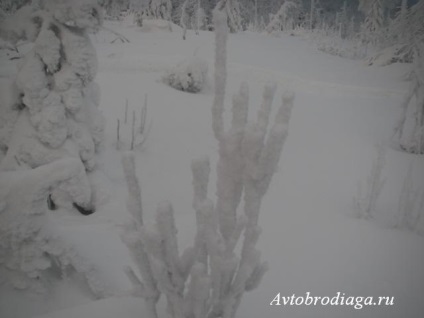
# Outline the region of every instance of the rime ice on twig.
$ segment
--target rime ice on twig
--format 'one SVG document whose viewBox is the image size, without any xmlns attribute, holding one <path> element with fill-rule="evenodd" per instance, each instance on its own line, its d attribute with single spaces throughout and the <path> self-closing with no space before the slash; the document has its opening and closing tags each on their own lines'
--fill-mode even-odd
<svg viewBox="0 0 424 318">
<path fill-rule="evenodd" d="M 377 200 L 385 183 L 385 181 L 382 176 L 382 172 L 386 162 L 386 152 L 382 144 L 376 147 L 377 152 L 377 156 L 372 165 L 371 169 L 370 174 L 367 179 L 366 187 L 364 193 L 361 184 L 359 184 L 358 189 L 358 193 L 354 200 L 357 209 L 358 217 L 363 218 L 372 218 L 374 212 L 375 212 Z"/>
<path fill-rule="evenodd" d="M 232 118 L 231 127 L 225 132 L 223 119 L 226 70 L 225 54 L 227 33 L 225 13 L 215 10 L 216 44 L 215 96 L 212 111 L 212 124 L 214 133 L 219 145 L 219 158 L 217 166 L 217 197 L 215 203 L 208 198 L 208 188 L 210 165 L 208 158 L 193 160 L 191 166 L 193 178 L 192 184 L 194 192 L 192 205 L 196 213 L 196 223 L 197 229 L 193 246 L 188 248 L 180 255 L 177 243 L 177 233 L 171 204 L 167 202 L 160 204 L 157 209 L 155 229 L 147 229 L 136 219 L 141 219 L 141 200 L 133 160 L 128 163 L 124 159 L 124 169 L 133 203 L 128 205 L 130 212 L 136 215 L 133 226 L 133 243 L 128 246 L 136 254 L 143 280 L 148 279 L 166 297 L 169 316 L 175 318 L 234 318 L 244 292 L 252 290 L 257 287 L 268 268 L 267 263 L 261 261 L 260 252 L 255 247 L 261 231 L 258 224 L 261 202 L 269 186 L 276 169 L 287 134 L 294 98 L 294 94 L 285 94 L 274 121 L 270 128 L 269 120 L 272 103 L 276 88 L 274 84 L 269 84 L 264 88 L 263 99 L 256 123 L 247 124 L 249 91 L 247 84 L 242 84 L 238 93 L 233 97 Z M 129 272 L 129 277 L 135 286 L 136 294 L 146 298 L 143 292 L 145 283 L 140 281 L 134 273 Z M 242 198 L 244 198 L 244 212 L 237 212 Z M 241 246 L 241 255 L 236 255 L 235 248 L 239 242 Z M 145 264 L 149 264 L 151 271 L 146 273 Z"/>
</svg>

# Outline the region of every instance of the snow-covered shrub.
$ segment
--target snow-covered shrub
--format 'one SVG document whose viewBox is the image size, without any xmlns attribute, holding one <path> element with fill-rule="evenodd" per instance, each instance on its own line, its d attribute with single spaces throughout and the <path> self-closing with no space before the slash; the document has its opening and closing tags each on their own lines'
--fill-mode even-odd
<svg viewBox="0 0 424 318">
<path fill-rule="evenodd" d="M 276 168 L 288 133 L 288 128 L 294 97 L 293 93 L 284 95 L 273 125 L 269 128 L 271 108 L 276 86 L 268 84 L 264 89 L 263 100 L 255 123 L 248 124 L 248 87 L 244 83 L 233 99 L 233 114 L 231 127 L 225 132 L 223 122 L 223 98 L 215 98 L 212 110 L 213 130 L 219 145 L 219 160 L 217 166 L 217 198 L 215 203 L 208 198 L 208 188 L 210 168 L 209 158 L 204 158 L 192 161 L 192 167 L 194 197 L 192 206 L 196 213 L 197 230 L 193 245 L 180 253 L 177 242 L 177 229 L 175 224 L 172 205 L 167 202 L 159 204 L 156 215 L 156 222 L 153 228 L 144 226 L 142 201 L 139 184 L 136 176 L 134 157 L 131 153 L 123 156 L 123 165 L 129 193 L 128 210 L 133 215 L 133 220 L 123 237 L 137 265 L 140 276 L 132 269 L 127 269 L 127 275 L 133 284 L 135 295 L 144 298 L 146 305 L 146 318 L 157 318 L 156 305 L 162 293 L 166 298 L 168 316 L 174 318 L 194 317 L 201 318 L 216 318 L 223 317 L 234 318 L 244 293 L 256 289 L 268 268 L 267 262 L 261 262 L 260 251 L 255 248 L 261 231 L 258 223 L 258 219 L 262 200 L 267 191 Z M 223 45 L 217 51 L 215 80 L 223 80 L 224 84 L 215 89 L 215 97 L 225 92 L 226 65 L 224 60 L 227 32 L 226 13 L 217 11 L 215 15 L 216 45 Z M 238 243 L 242 247 L 238 256 L 236 250 Z M 243 205 L 243 212 L 238 211 Z"/>
<path fill-rule="evenodd" d="M 60 237 L 60 233 L 55 232 L 51 219 L 51 212 L 47 210 L 47 203 L 52 189 L 59 189 L 67 193 L 70 202 L 89 209 L 91 205 L 91 188 L 82 163 L 77 159 L 67 158 L 34 169 L 17 171 L 0 171 L 0 284 L 9 287 L 40 292 L 46 291 L 53 279 L 57 279 L 67 275 L 80 274 L 96 296 L 103 296 L 107 291 L 107 287 L 93 266 L 75 251 L 71 245 Z"/>
<path fill-rule="evenodd" d="M 0 122 L 2 137 L 0 143 L 6 154 L 0 164 L 0 259 L 1 277 L 9 277 L 14 287 L 25 288 L 38 280 L 42 286 L 48 281 L 47 274 L 71 267 L 80 272 L 91 272 L 73 251 L 68 251 L 66 243 L 59 240 L 49 227 L 48 207 L 52 210 L 59 206 L 86 215 L 93 213 L 91 186 L 86 172 L 95 166 L 94 154 L 98 150 L 102 139 L 103 119 L 98 110 L 99 96 L 98 88 L 94 82 L 97 69 L 96 53 L 86 32 L 100 27 L 102 21 L 101 12 L 96 0 L 45 0 L 37 7 L 19 9 L 18 14 L 27 22 L 22 30 L 6 29 L 5 34 L 14 41 L 22 39 L 34 41 L 33 48 L 20 64 L 11 99 L 7 101 L 2 93 L 0 103 L 2 108 Z M 95 289 L 99 281 L 88 282 Z M 8 28 L 13 26 L 10 21 L 5 24 Z"/>
<path fill-rule="evenodd" d="M 124 118 L 123 120 L 117 119 L 117 126 L 116 149 L 119 150 L 124 149 L 124 147 L 131 150 L 138 149 L 142 148 L 146 141 L 149 135 L 150 130 L 152 126 L 152 122 L 147 123 L 147 93 L 145 96 L 144 103 L 139 112 L 134 109 L 132 111 L 132 116 L 129 120 L 128 111 L 128 99 L 126 99 Z"/>
<path fill-rule="evenodd" d="M 203 88 L 205 84 L 207 78 L 208 66 L 205 61 L 198 57 L 195 56 L 180 63 L 175 67 L 167 72 L 163 77 L 163 82 L 176 89 L 183 91 L 194 93 L 200 92 Z"/>
<path fill-rule="evenodd" d="M 102 139 L 103 119 L 97 108 L 99 101 L 99 90 L 94 81 L 97 70 L 97 59 L 95 50 L 86 32 L 100 27 L 102 22 L 101 12 L 96 0 L 79 0 L 70 2 L 63 0 L 47 0 L 40 3 L 40 8 L 27 9 L 29 21 L 32 27 L 31 32 L 25 31 L 24 36 L 29 39 L 28 32 L 34 40 L 34 47 L 26 56 L 18 71 L 16 82 L 19 92 L 22 97 L 20 102 L 24 107 L 15 126 L 5 159 L 0 165 L 3 170 L 21 169 L 22 165 L 33 168 L 64 157 L 75 157 L 80 159 L 88 170 L 94 169 L 95 161 L 94 154 L 98 149 Z"/>
<path fill-rule="evenodd" d="M 6 16 L 0 23 L 0 37 L 4 40 L 14 44 L 20 40 L 34 41 L 40 29 L 41 25 L 41 18 L 38 13 L 37 15 L 38 9 L 36 6 L 24 6 L 18 10 L 12 15 Z"/>
<path fill-rule="evenodd" d="M 323 52 L 333 55 L 351 59 L 362 59 L 366 57 L 366 50 L 362 42 L 359 38 L 344 39 L 340 37 L 337 33 L 331 31 L 329 32 L 325 32 L 318 30 L 314 30 L 312 40 L 316 43 L 317 49 Z"/>
</svg>

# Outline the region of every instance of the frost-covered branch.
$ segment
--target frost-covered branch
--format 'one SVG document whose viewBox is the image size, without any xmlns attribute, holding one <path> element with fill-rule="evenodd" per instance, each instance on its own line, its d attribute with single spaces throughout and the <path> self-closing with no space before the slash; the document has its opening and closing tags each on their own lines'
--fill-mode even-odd
<svg viewBox="0 0 424 318">
<path fill-rule="evenodd" d="M 408 167 L 407 173 L 404 179 L 398 205 L 398 220 L 397 227 L 406 228 L 410 230 L 414 230 L 417 226 L 419 218 L 419 211 L 416 211 L 419 195 L 414 186 L 413 177 L 413 162 L 411 162 Z"/>
<path fill-rule="evenodd" d="M 122 161 L 129 194 L 127 208 L 133 217 L 132 229 L 123 236 L 124 241 L 131 253 L 137 265 L 143 280 L 142 282 L 131 269 L 127 269 L 126 273 L 132 283 L 137 294 L 142 296 L 145 300 L 148 313 L 148 318 L 157 318 L 156 305 L 160 295 L 157 287 L 157 283 L 153 276 L 152 266 L 142 238 L 143 215 L 142 206 L 140 186 L 136 174 L 134 156 L 130 153 L 126 153 L 123 157 Z"/>
<path fill-rule="evenodd" d="M 354 199 L 356 206 L 358 217 L 363 218 L 371 218 L 376 208 L 376 203 L 383 187 L 385 183 L 385 180 L 382 176 L 382 172 L 386 162 L 386 152 L 382 144 L 376 148 L 377 152 L 377 157 L 373 162 L 371 170 L 369 175 L 367 179 L 366 187 L 364 193 L 361 184 L 359 184 L 358 189 L 358 194 Z"/>
<path fill-rule="evenodd" d="M 226 80 L 227 76 L 226 61 L 227 60 L 226 45 L 228 37 L 227 16 L 224 10 L 218 10 L 218 4 L 214 14 L 215 36 L 215 73 L 214 80 L 215 90 L 212 111 L 212 123 L 214 135 L 218 140 L 222 138 L 220 135 L 223 130 L 223 113 L 225 96 Z"/>
<path fill-rule="evenodd" d="M 194 193 L 192 206 L 196 214 L 196 225 L 197 229 L 193 245 L 180 254 L 177 242 L 177 234 L 172 205 L 166 201 L 157 207 L 155 227 L 147 228 L 139 221 L 142 209 L 140 193 L 137 185 L 133 157 L 129 164 L 124 159 L 124 167 L 130 194 L 135 203 L 129 205 L 129 209 L 132 214 L 136 213 L 133 235 L 135 244 L 128 245 L 131 251 L 138 249 L 136 261 L 144 266 L 139 266 L 142 278 L 150 280 L 167 299 L 167 311 L 171 318 L 234 318 L 244 293 L 257 287 L 268 268 L 268 263 L 261 261 L 260 251 L 255 247 L 261 232 L 258 222 L 262 200 L 267 191 L 278 164 L 288 132 L 288 126 L 294 99 L 294 94 L 285 93 L 272 125 L 270 117 L 276 87 L 273 83 L 265 86 L 262 103 L 255 123 L 247 124 L 248 114 L 249 92 L 247 84 L 242 84 L 239 91 L 233 98 L 231 127 L 225 131 L 223 121 L 225 85 L 216 88 L 216 94 L 212 110 L 213 130 L 219 145 L 219 157 L 217 167 L 217 189 L 215 202 L 208 198 L 208 188 L 210 168 L 209 158 L 193 160 L 191 166 L 193 178 L 192 184 Z M 216 25 L 216 45 L 221 47 L 217 48 L 215 82 L 219 83 L 218 79 L 225 83 L 226 18 L 218 9 L 214 21 L 223 25 Z M 129 277 L 138 291 L 143 289 L 145 283 L 138 280 L 136 274 L 130 272 Z M 151 273 L 143 273 L 146 264 L 151 266 Z M 242 248 L 238 256 L 235 247 L 239 244 Z M 147 298 L 142 291 L 135 294 Z M 240 206 L 244 206 L 244 210 L 239 212 Z M 141 250 L 149 255 L 142 255 Z M 244 205 L 240 203 L 244 197 Z"/>
</svg>

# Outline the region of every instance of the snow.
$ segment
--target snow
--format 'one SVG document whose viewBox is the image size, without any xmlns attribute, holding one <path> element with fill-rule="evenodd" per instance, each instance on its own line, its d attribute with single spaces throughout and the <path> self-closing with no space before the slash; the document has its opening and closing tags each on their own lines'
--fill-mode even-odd
<svg viewBox="0 0 424 318">
<path fill-rule="evenodd" d="M 204 86 L 207 79 L 207 74 L 208 66 L 206 62 L 195 56 L 180 63 L 172 69 L 167 71 L 163 78 L 163 82 L 179 90 L 194 93 L 196 93 L 202 90 Z"/>
<path fill-rule="evenodd" d="M 249 83 L 250 107 L 249 116 L 254 116 L 260 105 L 263 86 L 270 81 L 277 82 L 276 103 L 287 88 L 296 92 L 288 136 L 279 165 L 263 202 L 259 223 L 262 229 L 258 248 L 270 267 L 258 289 L 244 296 L 237 317 L 300 317 L 329 318 L 333 317 L 420 318 L 424 313 L 424 273 L 422 266 L 424 259 L 423 237 L 407 231 L 393 228 L 403 180 L 412 157 L 391 147 L 391 139 L 408 83 L 401 80 L 407 68 L 396 64 L 381 68 L 319 52 L 306 41 L 285 35 L 276 37 L 246 32 L 229 35 L 228 46 L 226 113 L 230 111 L 231 95 L 237 92 L 242 81 Z M 195 53 L 212 67 L 214 58 L 214 34 L 207 32 L 189 36 L 183 42 L 180 30 L 147 32 L 116 22 L 107 22 L 105 26 L 125 35 L 131 43 L 110 42 L 115 36 L 103 30 L 92 37 L 98 56 L 97 82 L 101 91 L 100 108 L 106 120 L 104 149 L 98 160 L 98 168 L 89 175 L 96 212 L 89 216 L 82 216 L 74 209 L 64 206 L 55 211 L 42 211 L 39 225 L 47 237 L 63 243 L 60 248 L 69 248 L 77 271 L 77 278 L 55 279 L 45 293 L 32 294 L 29 290 L 13 291 L 0 284 L 0 317 L 72 318 L 76 317 L 129 318 L 142 317 L 143 300 L 127 296 L 132 287 L 123 270 L 127 266 L 135 267 L 128 251 L 120 236 L 130 219 L 126 206 L 127 193 L 121 161 L 121 152 L 115 150 L 117 118 L 123 123 L 125 99 L 129 100 L 129 110 L 140 113 L 146 92 L 149 97 L 149 116 L 153 125 L 144 147 L 136 151 L 137 174 L 140 179 L 146 224 L 152 223 L 157 204 L 167 199 L 173 205 L 179 243 L 182 248 L 188 247 L 195 233 L 195 214 L 192 209 L 191 160 L 207 155 L 211 156 L 210 197 L 215 193 L 217 153 L 218 146 L 213 136 L 210 109 L 213 102 L 213 89 L 207 86 L 200 94 L 189 94 L 172 89 L 160 80 L 166 70 Z M 332 296 L 339 292 L 355 296 L 395 296 L 395 306 L 373 306 L 358 310 L 343 306 L 268 306 L 277 293 L 305 295 L 308 291 L 317 296 Z M 366 181 L 374 159 L 376 143 L 386 147 L 386 164 L 382 172 L 387 181 L 376 204 L 375 219 L 370 221 L 355 218 L 353 199 L 357 191 L 357 183 Z M 416 160 L 412 170 L 417 189 L 424 189 L 422 160 Z M 0 171 L 0 190 L 9 189 L 10 172 Z M 9 61 L 2 58 L 0 69 L 1 76 L 14 70 Z M 123 130 L 121 138 L 129 145 L 130 136 Z M 9 199 L 19 203 L 18 193 Z M 14 218 L 9 215 L 2 227 Z M 36 263 L 37 270 L 46 264 Z M 29 191 L 30 185 L 21 189 Z"/>
</svg>

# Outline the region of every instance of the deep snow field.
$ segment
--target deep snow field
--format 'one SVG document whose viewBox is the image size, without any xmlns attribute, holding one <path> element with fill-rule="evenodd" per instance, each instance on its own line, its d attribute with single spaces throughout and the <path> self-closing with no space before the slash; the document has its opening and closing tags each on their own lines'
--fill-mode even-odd
<svg viewBox="0 0 424 318">
<path fill-rule="evenodd" d="M 265 197 L 259 222 L 263 230 L 259 243 L 263 259 L 269 261 L 270 269 L 258 289 L 245 295 L 238 312 L 239 318 L 342 318 L 357 317 L 380 318 L 424 318 L 424 237 L 396 227 L 398 203 L 404 177 L 412 160 L 414 181 L 419 189 L 424 189 L 423 158 L 411 156 L 397 150 L 392 141 L 393 131 L 401 112 L 401 102 L 409 84 L 402 79 L 409 66 L 369 67 L 362 62 L 344 59 L 319 52 L 309 41 L 288 35 L 274 36 L 245 32 L 228 35 L 228 77 L 226 103 L 228 116 L 232 96 L 244 80 L 250 86 L 250 116 L 254 116 L 259 105 L 264 84 L 274 80 L 278 87 L 273 109 L 279 104 L 283 90 L 292 89 L 296 95 L 289 133 L 277 172 Z M 215 168 L 217 156 L 217 143 L 213 137 L 211 125 L 211 108 L 213 97 L 213 72 L 214 36 L 212 32 L 188 33 L 187 40 L 183 41 L 181 29 L 174 27 L 173 32 L 153 28 L 148 32 L 124 23 L 106 22 L 106 26 L 125 35 L 131 43 L 112 42 L 117 36 L 105 31 L 93 36 L 99 59 L 99 69 L 96 81 L 101 89 L 101 109 L 106 119 L 105 144 L 98 168 L 92 177 L 96 187 L 96 213 L 90 216 L 82 216 L 73 211 L 49 211 L 50 229 L 77 252 L 86 262 L 100 283 L 101 295 L 107 299 L 97 300 L 80 281 L 70 279 L 54 282 L 48 295 L 0 289 L 0 318 L 42 317 L 47 318 L 143 318 L 143 300 L 128 296 L 131 286 L 122 268 L 132 264 L 126 247 L 121 241 L 120 236 L 129 217 L 126 207 L 127 190 L 121 164 L 121 153 L 128 149 L 130 141 L 130 122 L 123 124 L 126 98 L 129 106 L 129 117 L 134 109 L 139 115 L 146 93 L 148 97 L 147 121 L 152 124 L 146 142 L 135 151 L 146 219 L 151 220 L 158 203 L 166 199 L 174 205 L 181 247 L 188 246 L 195 232 L 194 212 L 191 207 L 192 194 L 190 160 L 206 155 L 211 156 L 212 168 L 209 196 L 214 197 Z M 394 306 L 370 306 L 357 311 L 351 306 L 269 306 L 278 292 L 283 296 L 299 295 L 334 296 L 339 292 L 351 296 L 394 296 Z M 355 218 L 354 200 L 359 183 L 365 183 L 376 155 L 376 145 L 386 148 L 386 164 L 382 173 L 386 180 L 372 220 Z M 209 66 L 208 85 L 201 93 L 193 94 L 178 91 L 162 83 L 161 78 L 167 69 L 194 55 L 206 60 Z M 13 77 L 13 65 L 3 55 L 0 67 L 0 77 Z M 117 119 L 121 120 L 121 151 L 116 151 L 116 132 Z"/>
</svg>

